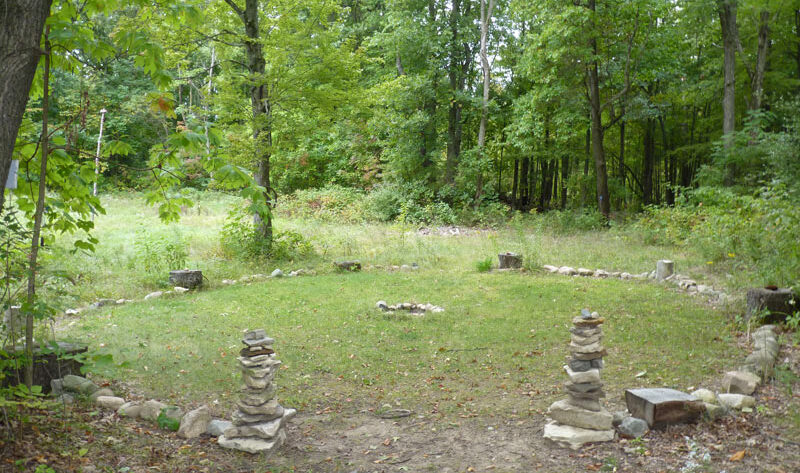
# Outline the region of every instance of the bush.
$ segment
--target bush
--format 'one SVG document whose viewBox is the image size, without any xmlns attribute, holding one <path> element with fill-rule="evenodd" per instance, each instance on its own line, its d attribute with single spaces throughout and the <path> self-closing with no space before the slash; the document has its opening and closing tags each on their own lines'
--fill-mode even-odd
<svg viewBox="0 0 800 473">
<path fill-rule="evenodd" d="M 188 246 L 179 232 L 159 233 L 153 232 L 143 228 L 137 231 L 134 243 L 134 255 L 129 261 L 129 267 L 140 269 L 150 274 L 159 274 L 171 270 L 185 268 L 188 255 Z"/>
<path fill-rule="evenodd" d="M 262 260 L 266 259 L 287 261 L 310 256 L 314 254 L 314 246 L 299 233 L 289 231 L 275 232 L 271 242 L 264 238 L 256 229 L 252 216 L 244 208 L 237 208 L 230 211 L 220 234 L 220 243 L 226 256 L 245 260 Z"/>
<path fill-rule="evenodd" d="M 576 210 L 553 210 L 540 214 L 535 217 L 535 226 L 541 231 L 563 234 L 572 234 L 605 228 L 609 223 L 605 217 L 599 212 L 593 209 L 578 209 Z"/>
<path fill-rule="evenodd" d="M 796 285 L 800 280 L 800 206 L 790 198 L 788 193 L 779 187 L 763 189 L 757 196 L 739 196 L 726 189 L 713 187 L 703 187 L 691 193 L 686 202 L 673 208 L 648 208 L 644 216 L 635 225 L 648 242 L 692 246 L 711 262 L 727 261 L 737 265 L 752 268 L 763 284 Z"/>
<path fill-rule="evenodd" d="M 475 265 L 477 271 L 480 272 L 487 272 L 491 270 L 493 264 L 493 260 L 492 256 L 487 258 L 476 262 Z"/>
<path fill-rule="evenodd" d="M 283 215 L 302 218 L 313 218 L 328 221 L 356 223 L 364 221 L 364 193 L 358 190 L 339 186 L 329 186 L 324 188 L 299 190 L 281 199 L 277 211 Z"/>
</svg>

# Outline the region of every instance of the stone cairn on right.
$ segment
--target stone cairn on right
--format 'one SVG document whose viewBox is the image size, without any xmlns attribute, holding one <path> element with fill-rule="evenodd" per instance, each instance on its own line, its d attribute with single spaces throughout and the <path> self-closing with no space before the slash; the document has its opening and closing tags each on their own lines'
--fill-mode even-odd
<svg viewBox="0 0 800 473">
<path fill-rule="evenodd" d="M 605 396 L 599 370 L 603 369 L 603 356 L 607 353 L 602 344 L 602 330 L 600 326 L 605 320 L 598 313 L 583 309 L 580 316 L 574 317 L 570 343 L 571 359 L 564 368 L 571 381 L 565 384 L 568 397 L 552 404 L 548 410 L 548 415 L 551 420 L 544 428 L 544 437 L 553 441 L 560 445 L 576 449 L 587 443 L 609 441 L 614 440 L 613 416 L 599 404 L 599 399 Z"/>
<path fill-rule="evenodd" d="M 242 342 L 246 345 L 241 351 L 238 360 L 241 366 L 244 385 L 242 386 L 240 399 L 237 405 L 238 409 L 232 415 L 232 426 L 224 431 L 217 441 L 220 446 L 252 453 L 270 453 L 282 445 L 286 438 L 285 425 L 296 413 L 295 409 L 283 408 L 276 399 L 276 387 L 273 382 L 275 374 L 281 364 L 279 360 L 275 359 L 272 347 L 275 340 L 267 336 L 264 329 L 246 331 Z"/>
</svg>

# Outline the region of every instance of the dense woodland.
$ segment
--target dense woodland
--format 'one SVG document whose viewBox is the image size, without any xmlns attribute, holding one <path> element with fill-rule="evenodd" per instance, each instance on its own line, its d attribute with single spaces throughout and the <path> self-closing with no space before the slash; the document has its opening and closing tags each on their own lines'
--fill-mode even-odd
<svg viewBox="0 0 800 473">
<path fill-rule="evenodd" d="M 106 109 L 102 174 L 106 183 L 138 187 L 153 184 L 153 169 L 170 170 L 186 184 L 205 187 L 210 173 L 201 164 L 205 154 L 250 169 L 271 198 L 298 190 L 333 185 L 368 190 L 384 185 L 420 191 L 455 208 L 499 202 L 518 210 L 596 207 L 602 214 L 654 204 L 672 205 L 685 190 L 701 183 L 748 187 L 797 176 L 796 126 L 800 83 L 800 4 L 796 1 L 516 1 L 315 1 L 227 1 L 169 2 L 54 2 L 48 24 L 53 63 L 48 114 L 66 160 L 91 162 L 99 130 L 100 109 Z M 166 163 L 161 153 L 175 131 L 193 131 L 199 149 L 180 150 L 180 162 Z M 30 138 L 41 125 L 41 77 L 36 78 L 26 116 L 32 128 L 21 133 Z"/>
</svg>

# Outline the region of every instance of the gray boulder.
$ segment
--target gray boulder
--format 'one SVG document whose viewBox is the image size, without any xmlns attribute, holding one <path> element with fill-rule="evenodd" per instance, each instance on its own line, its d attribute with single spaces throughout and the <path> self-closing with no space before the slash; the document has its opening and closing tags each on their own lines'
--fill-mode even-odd
<svg viewBox="0 0 800 473">
<path fill-rule="evenodd" d="M 722 382 L 722 391 L 729 393 L 749 395 L 753 393 L 762 379 L 757 375 L 747 371 L 730 371 L 725 373 Z"/>
<path fill-rule="evenodd" d="M 158 401 L 154 400 L 148 400 L 142 405 L 140 413 L 140 417 L 143 419 L 155 422 L 161 412 L 161 410 L 167 407 L 167 405 Z"/>
<path fill-rule="evenodd" d="M 125 400 L 123 398 L 111 396 L 100 396 L 95 399 L 95 404 L 102 408 L 108 409 L 117 410 L 123 405 L 125 404 Z"/>
<path fill-rule="evenodd" d="M 646 434 L 649 429 L 646 421 L 635 417 L 628 417 L 623 420 L 617 428 L 618 431 L 622 436 L 632 438 L 639 438 Z"/>
<path fill-rule="evenodd" d="M 124 417 L 135 418 L 139 418 L 142 410 L 142 405 L 137 402 L 127 402 L 120 406 L 117 410 L 117 414 Z"/>
<path fill-rule="evenodd" d="M 225 431 L 233 426 L 233 423 L 229 421 L 217 419 L 212 419 L 208 424 L 206 431 L 206 433 L 212 436 L 217 437 L 221 436 Z"/>
</svg>

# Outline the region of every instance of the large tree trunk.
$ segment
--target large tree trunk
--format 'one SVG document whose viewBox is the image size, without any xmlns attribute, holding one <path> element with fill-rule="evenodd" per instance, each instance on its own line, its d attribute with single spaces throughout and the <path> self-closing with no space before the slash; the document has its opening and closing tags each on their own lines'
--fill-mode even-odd
<svg viewBox="0 0 800 473">
<path fill-rule="evenodd" d="M 800 9 L 795 10 L 795 30 L 797 41 L 795 57 L 797 69 L 797 78 L 800 79 Z"/>
<path fill-rule="evenodd" d="M 653 176 L 655 161 L 655 147 L 654 128 L 655 124 L 652 119 L 646 119 L 645 124 L 643 150 L 644 148 L 642 179 L 643 204 L 647 205 L 653 203 Z"/>
<path fill-rule="evenodd" d="M 512 210 L 519 210 L 517 194 L 518 189 L 519 169 L 519 159 L 515 158 L 514 163 L 512 183 L 512 191 L 511 198 Z"/>
<path fill-rule="evenodd" d="M 561 159 L 560 199 L 560 209 L 565 209 L 567 202 L 567 193 L 568 191 L 567 186 L 569 175 L 569 155 L 564 154 Z"/>
<path fill-rule="evenodd" d="M 529 186 L 529 170 L 530 160 L 528 157 L 524 157 L 522 163 L 519 186 L 520 204 L 520 208 L 524 210 L 528 210 L 529 208 L 530 197 L 528 192 Z"/>
<path fill-rule="evenodd" d="M 761 109 L 763 98 L 763 85 L 769 47 L 769 30 L 770 12 L 765 10 L 760 13 L 760 18 L 756 61 L 751 80 L 751 91 L 750 110 L 756 110 Z"/>
<path fill-rule="evenodd" d="M 735 129 L 735 55 L 738 42 L 738 35 L 736 22 L 737 0 L 718 0 L 718 11 L 720 19 L 723 43 L 723 72 L 724 77 L 723 108 L 723 136 L 725 152 L 729 152 L 732 145 L 733 133 Z M 732 185 L 735 178 L 736 170 L 733 163 L 728 163 L 724 180 L 726 185 Z"/>
<path fill-rule="evenodd" d="M 603 143 L 604 131 L 602 124 L 602 113 L 600 99 L 598 66 L 597 59 L 598 49 L 596 37 L 592 36 L 590 43 L 593 54 L 593 58 L 588 67 L 587 76 L 587 85 L 590 104 L 592 145 L 592 152 L 595 164 L 597 197 L 598 201 L 598 210 L 607 218 L 610 213 L 610 203 L 605 152 Z M 594 14 L 596 8 L 594 0 L 589 0 L 588 7 Z"/>
<path fill-rule="evenodd" d="M 445 183 L 450 184 L 454 183 L 456 167 L 460 153 L 461 141 L 461 102 L 456 96 L 460 90 L 459 84 L 460 80 L 460 66 L 461 60 L 459 26 L 461 5 L 461 0 L 453 0 L 449 21 L 451 32 L 450 57 L 448 71 L 451 98 L 448 116 L 448 138 L 445 168 Z"/>
<path fill-rule="evenodd" d="M 271 105 L 268 87 L 264 82 L 264 76 L 266 64 L 260 39 L 258 13 L 259 9 L 258 0 L 246 0 L 244 11 L 232 0 L 225 0 L 240 18 L 245 28 L 246 39 L 244 45 L 249 75 L 252 116 L 252 132 L 254 144 L 254 160 L 257 168 L 254 174 L 254 178 L 257 184 L 265 188 L 268 207 L 272 204 L 272 191 L 270 183 L 270 163 L 272 143 Z M 271 214 L 263 218 L 259 215 L 255 215 L 254 219 L 259 233 L 268 242 L 272 242 L 272 227 Z"/>
<path fill-rule="evenodd" d="M 41 54 L 40 43 L 45 21 L 49 14 L 52 0 L 4 0 L 0 10 L 0 166 L 0 212 L 3 208 L 5 186 L 12 158 L 13 150 L 38 62 Z"/>
<path fill-rule="evenodd" d="M 495 0 L 489 0 L 487 9 L 486 0 L 481 0 L 480 5 L 480 23 L 481 27 L 480 44 L 480 58 L 483 75 L 483 91 L 480 123 L 478 137 L 478 154 L 479 164 L 483 157 L 488 117 L 488 108 L 490 85 L 490 68 L 487 51 L 488 31 L 493 9 L 495 5 Z M 479 167 L 476 185 L 476 194 L 475 199 L 476 205 L 479 203 L 483 189 L 483 174 Z"/>
</svg>

